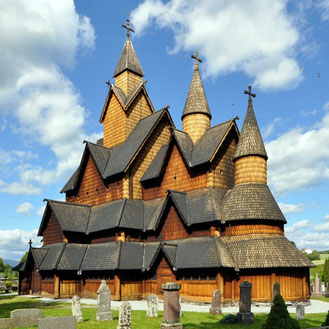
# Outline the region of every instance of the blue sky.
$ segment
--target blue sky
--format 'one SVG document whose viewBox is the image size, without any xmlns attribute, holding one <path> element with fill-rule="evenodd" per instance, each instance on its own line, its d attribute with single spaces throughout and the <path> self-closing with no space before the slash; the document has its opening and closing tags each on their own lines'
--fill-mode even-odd
<svg viewBox="0 0 329 329">
<path fill-rule="evenodd" d="M 101 136 L 102 129 L 98 121 L 107 93 L 106 80 L 113 81 L 112 76 L 125 40 L 125 31 L 121 26 L 129 15 L 136 33 L 131 38 L 148 82 L 146 87 L 155 108 L 159 109 L 169 104 L 171 114 L 177 127 L 181 128 L 180 118 L 193 72 L 193 62 L 190 57 L 197 49 L 203 61 L 200 69 L 214 125 L 238 115 L 240 129 L 246 112 L 247 98 L 242 92 L 251 84 L 256 95 L 254 107 L 269 156 L 268 168 L 269 184 L 287 219 L 286 235 L 300 247 L 329 249 L 329 213 L 328 190 L 329 166 L 329 42 L 329 0 L 310 1 L 254 0 L 198 0 L 97 1 L 97 3 L 85 0 L 76 1 L 66 0 L 48 1 L 0 0 L 0 129 L 0 258 L 19 259 L 25 250 L 30 236 L 38 246 L 36 231 L 40 223 L 44 198 L 64 200 L 59 191 L 79 163 L 84 139 L 94 141 Z"/>
</svg>

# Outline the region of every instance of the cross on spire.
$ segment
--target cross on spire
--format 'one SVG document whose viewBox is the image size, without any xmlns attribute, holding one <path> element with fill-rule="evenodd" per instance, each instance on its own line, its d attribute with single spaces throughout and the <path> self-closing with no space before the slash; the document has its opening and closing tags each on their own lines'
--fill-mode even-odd
<svg viewBox="0 0 329 329">
<path fill-rule="evenodd" d="M 198 62 L 202 62 L 202 59 L 198 57 L 198 53 L 196 50 L 195 55 L 191 55 L 191 58 L 195 59 L 195 69 L 198 69 Z"/>
<path fill-rule="evenodd" d="M 123 25 L 121 26 L 127 30 L 127 39 L 131 38 L 130 37 L 130 31 L 132 32 L 136 32 L 131 28 L 130 27 L 130 21 L 128 18 L 126 21 L 126 25 L 121 24 Z"/>
<path fill-rule="evenodd" d="M 29 243 L 28 243 L 30 248 L 32 248 L 32 241 L 33 240 L 29 239 Z"/>
<path fill-rule="evenodd" d="M 246 90 L 244 91 L 244 95 L 245 94 L 249 95 L 248 102 L 249 106 L 252 106 L 252 97 L 256 97 L 256 95 L 257 94 L 251 93 L 252 86 L 250 84 L 248 87 L 248 91 Z"/>
</svg>

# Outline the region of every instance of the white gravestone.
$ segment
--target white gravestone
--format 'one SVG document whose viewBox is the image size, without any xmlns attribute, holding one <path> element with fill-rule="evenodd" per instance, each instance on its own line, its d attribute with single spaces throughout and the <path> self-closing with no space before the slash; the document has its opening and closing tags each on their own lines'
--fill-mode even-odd
<svg viewBox="0 0 329 329">
<path fill-rule="evenodd" d="M 98 311 L 96 315 L 96 319 L 99 321 L 109 321 L 113 320 L 113 315 L 111 311 L 111 291 L 108 287 L 105 280 L 102 280 L 101 284 L 97 292 L 97 297 Z"/>
<path fill-rule="evenodd" d="M 129 302 L 124 302 L 120 304 L 119 311 L 119 322 L 117 328 L 118 329 L 131 329 L 131 313 L 132 311 L 131 306 Z"/>
<path fill-rule="evenodd" d="M 80 301 L 80 297 L 78 296 L 73 296 L 72 301 L 72 315 L 76 317 L 77 322 L 82 322 L 83 320 L 82 314 Z"/>
<path fill-rule="evenodd" d="M 148 296 L 147 301 L 147 317 L 158 317 L 158 305 L 159 299 L 156 295 L 152 294 Z"/>
</svg>

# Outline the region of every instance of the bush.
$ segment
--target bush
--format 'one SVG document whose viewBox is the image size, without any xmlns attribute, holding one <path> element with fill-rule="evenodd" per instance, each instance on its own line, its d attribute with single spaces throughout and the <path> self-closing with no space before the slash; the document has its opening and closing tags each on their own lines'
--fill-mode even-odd
<svg viewBox="0 0 329 329">
<path fill-rule="evenodd" d="M 271 309 L 266 322 L 263 326 L 263 329 L 283 329 L 281 328 L 290 329 L 300 329 L 299 323 L 295 319 L 291 318 L 288 311 L 284 301 L 281 295 L 277 294 L 274 299 Z"/>
<path fill-rule="evenodd" d="M 225 324 L 232 324 L 236 323 L 237 319 L 235 315 L 231 314 L 226 314 L 228 315 L 225 315 L 223 319 L 220 320 L 220 323 Z"/>
<path fill-rule="evenodd" d="M 323 325 L 321 326 L 329 326 L 329 311 L 328 311 L 325 322 L 321 324 Z"/>
<path fill-rule="evenodd" d="M 310 261 L 319 260 L 321 259 L 320 255 L 318 251 L 314 250 L 311 254 L 303 253 Z"/>
<path fill-rule="evenodd" d="M 6 292 L 10 292 L 12 287 L 13 283 L 12 281 L 6 281 L 5 286 L 5 290 Z"/>
</svg>

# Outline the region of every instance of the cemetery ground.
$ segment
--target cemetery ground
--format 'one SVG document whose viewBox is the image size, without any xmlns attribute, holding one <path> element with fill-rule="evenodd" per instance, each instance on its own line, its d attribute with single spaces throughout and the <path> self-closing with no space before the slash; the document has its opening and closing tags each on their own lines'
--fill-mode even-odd
<svg viewBox="0 0 329 329">
<path fill-rule="evenodd" d="M 22 308 L 38 308 L 43 310 L 45 316 L 58 317 L 72 315 L 70 303 L 66 303 L 54 302 L 55 303 L 44 302 L 37 298 L 28 298 L 12 296 L 0 296 L 0 318 L 10 317 L 10 311 Z M 225 307 L 223 315 L 211 315 L 207 313 L 191 312 L 187 312 L 183 311 L 181 319 L 185 329 L 214 329 L 219 327 L 219 320 L 225 316 Z M 82 310 L 84 321 L 77 324 L 77 329 L 107 329 L 116 328 L 118 323 L 118 310 L 113 310 L 113 321 L 97 322 L 96 317 L 97 310 L 96 306 L 86 305 L 82 304 Z M 146 318 L 146 311 L 142 311 L 132 310 L 132 329 L 159 329 L 163 319 L 163 312 L 159 311 L 159 318 Z M 306 328 L 319 327 L 323 322 L 326 316 L 325 312 L 316 314 L 306 314 L 306 318 L 299 321 L 301 328 Z M 254 324 L 220 324 L 220 328 L 238 328 L 261 329 L 262 324 L 266 322 L 267 314 L 255 314 L 255 320 Z M 21 327 L 25 329 L 29 329 L 34 327 Z M 293 318 L 296 315 L 292 314 Z M 329 310 L 329 302 L 328 307 Z"/>
</svg>

